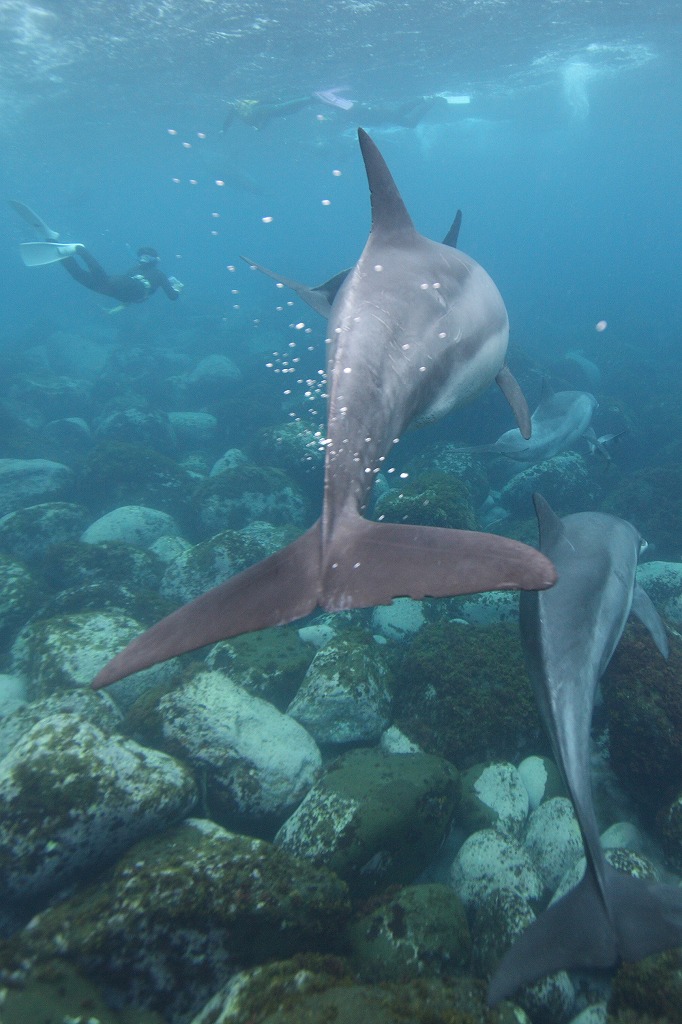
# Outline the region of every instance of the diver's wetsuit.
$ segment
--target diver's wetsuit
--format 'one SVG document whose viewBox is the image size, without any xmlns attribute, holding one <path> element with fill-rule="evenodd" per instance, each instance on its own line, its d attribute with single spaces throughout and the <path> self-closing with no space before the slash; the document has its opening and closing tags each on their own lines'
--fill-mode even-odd
<svg viewBox="0 0 682 1024">
<path fill-rule="evenodd" d="M 148 263 L 139 263 L 124 275 L 109 275 L 95 258 L 84 248 L 79 248 L 77 255 L 81 258 L 86 265 L 87 269 L 81 266 L 75 257 L 69 257 L 61 261 L 63 266 L 74 279 L 88 289 L 114 299 L 123 304 L 141 303 L 161 288 L 171 301 L 178 300 L 179 294 L 172 286 L 168 278 L 156 265 Z"/>
<path fill-rule="evenodd" d="M 224 119 L 221 131 L 226 131 L 237 119 L 257 129 L 261 128 L 275 118 L 285 116 L 303 109 L 311 105 L 314 101 L 314 97 L 306 96 L 279 102 L 266 102 L 255 100 L 238 100 L 231 103 Z"/>
</svg>

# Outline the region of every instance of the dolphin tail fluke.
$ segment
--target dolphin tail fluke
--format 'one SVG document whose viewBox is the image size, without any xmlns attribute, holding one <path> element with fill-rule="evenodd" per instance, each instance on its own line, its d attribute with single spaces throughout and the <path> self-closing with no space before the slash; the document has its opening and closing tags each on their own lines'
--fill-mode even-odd
<svg viewBox="0 0 682 1024">
<path fill-rule="evenodd" d="M 467 530 L 372 522 L 355 515 L 341 526 L 335 526 L 333 549 L 328 559 L 323 582 L 321 604 L 330 610 L 388 604 L 396 597 L 406 596 L 414 598 L 454 596 L 496 590 L 523 589 L 546 589 L 556 581 L 556 573 L 550 561 L 533 548 L 508 538 Z"/>
<path fill-rule="evenodd" d="M 142 669 L 223 639 L 277 625 L 285 624 L 308 614 L 318 605 L 320 566 L 320 528 L 319 522 L 293 543 L 240 573 L 169 615 L 134 640 L 102 669 L 92 682 L 93 689 L 99 689 Z"/>
<path fill-rule="evenodd" d="M 563 969 L 604 969 L 613 967 L 621 960 L 633 962 L 650 955 L 682 944 L 682 891 L 679 887 L 649 883 L 620 872 L 604 864 L 604 884 L 608 911 L 594 874 L 589 868 L 580 883 L 570 892 L 548 908 L 522 933 L 502 959 L 489 984 L 487 1001 L 491 1007 L 509 997 L 520 987 Z"/>
</svg>

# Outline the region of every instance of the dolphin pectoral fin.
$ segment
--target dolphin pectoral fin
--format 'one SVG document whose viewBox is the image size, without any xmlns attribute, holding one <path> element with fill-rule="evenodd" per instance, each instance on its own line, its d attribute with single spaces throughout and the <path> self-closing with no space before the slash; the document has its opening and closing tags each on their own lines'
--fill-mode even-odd
<svg viewBox="0 0 682 1024">
<path fill-rule="evenodd" d="M 508 402 L 512 410 L 522 437 L 527 440 L 531 437 L 531 421 L 527 403 L 520 386 L 506 364 L 505 364 L 496 376 L 495 380 Z"/>
<path fill-rule="evenodd" d="M 648 595 L 637 582 L 634 588 L 631 610 L 647 629 L 651 635 L 660 653 L 667 659 L 669 654 L 669 645 L 664 623 Z"/>
<path fill-rule="evenodd" d="M 330 316 L 332 304 L 339 289 L 350 272 L 349 268 L 343 270 L 319 286 L 311 287 L 273 272 L 245 256 L 239 257 L 252 267 L 280 284 L 289 288 L 297 294 L 303 301 L 326 319 Z"/>
<path fill-rule="evenodd" d="M 318 604 L 320 565 L 320 528 L 318 522 L 293 543 L 240 573 L 169 615 L 134 640 L 101 670 L 92 683 L 93 689 L 99 689 L 142 669 L 222 639 L 293 621 L 310 613 Z"/>
<path fill-rule="evenodd" d="M 519 542 L 491 534 L 444 528 L 370 522 L 358 516 L 335 536 L 335 550 L 325 570 L 321 603 L 328 610 L 389 604 L 396 597 L 424 598 L 450 596 L 496 590 L 525 589 L 544 589 L 553 585 L 557 576 L 551 562 L 537 550 Z"/>
<path fill-rule="evenodd" d="M 491 1007 L 514 994 L 518 988 L 564 969 L 595 968 L 607 968 L 617 964 L 618 956 L 615 938 L 593 873 L 589 868 L 580 883 L 566 895 L 548 908 L 522 932 L 504 956 L 494 973 L 488 987 L 487 1000 Z"/>
</svg>

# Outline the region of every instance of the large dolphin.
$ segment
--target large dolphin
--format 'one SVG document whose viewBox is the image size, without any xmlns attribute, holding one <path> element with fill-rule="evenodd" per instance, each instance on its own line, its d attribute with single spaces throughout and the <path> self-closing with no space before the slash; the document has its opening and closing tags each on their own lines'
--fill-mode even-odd
<svg viewBox="0 0 682 1024">
<path fill-rule="evenodd" d="M 559 519 L 541 496 L 533 496 L 540 529 L 540 549 L 555 562 L 559 578 L 555 588 L 543 594 L 521 594 L 520 619 L 523 646 L 536 697 L 582 833 L 587 863 L 584 877 L 575 888 L 549 907 L 523 932 L 503 958 L 490 983 L 488 997 L 491 1006 L 510 995 L 520 986 L 562 969 L 611 968 L 621 960 L 633 961 L 682 943 L 682 888 L 650 883 L 616 871 L 607 863 L 601 845 L 592 797 L 590 777 L 590 728 L 596 687 L 618 643 L 630 611 L 637 615 L 649 630 L 660 652 L 667 657 L 668 647 L 664 626 L 648 596 L 637 584 L 635 574 L 639 551 L 645 546 L 636 529 L 624 520 L 603 513 L 578 513 Z"/>
<path fill-rule="evenodd" d="M 432 420 L 474 398 L 496 378 L 514 398 L 521 393 L 505 366 L 508 332 L 507 314 L 499 292 L 488 274 L 471 258 L 449 246 L 430 241 L 416 231 L 383 158 L 367 134 L 360 129 L 359 138 L 371 192 L 372 228 L 362 255 L 337 292 L 328 321 L 328 409 L 322 517 L 295 542 L 186 605 L 136 639 L 98 674 L 93 684 L 97 689 L 157 662 L 225 638 L 298 619 L 318 608 L 333 610 L 388 604 L 397 596 L 443 596 L 491 590 L 551 586 L 556 577 L 550 562 L 536 550 L 505 538 L 475 532 L 370 522 L 361 517 L 373 482 L 396 441 L 413 420 Z"/>
<path fill-rule="evenodd" d="M 593 413 L 598 403 L 594 396 L 588 392 L 574 391 L 554 392 L 548 379 L 544 377 L 540 401 L 531 418 L 531 434 L 528 439 L 523 436 L 519 429 L 512 429 L 504 433 L 492 444 L 469 447 L 460 449 L 473 454 L 496 454 L 521 462 L 532 464 L 548 459 L 568 448 L 588 430 Z"/>
</svg>

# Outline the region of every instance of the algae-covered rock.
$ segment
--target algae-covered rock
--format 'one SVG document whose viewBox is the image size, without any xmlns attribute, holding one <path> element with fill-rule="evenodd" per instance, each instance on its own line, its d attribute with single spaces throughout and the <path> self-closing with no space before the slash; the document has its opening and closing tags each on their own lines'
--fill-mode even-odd
<svg viewBox="0 0 682 1024">
<path fill-rule="evenodd" d="M 33 967 L 12 984 L 2 989 L 2 1024 L 165 1024 L 160 1015 L 152 1011 L 129 1009 L 117 1011 L 107 1005 L 98 987 L 83 977 L 74 967 L 64 960 L 56 958 Z"/>
<path fill-rule="evenodd" d="M 535 919 L 535 914 L 529 903 L 518 891 L 502 888 L 483 896 L 478 904 L 472 928 L 474 972 L 482 977 L 488 977 L 493 973 L 502 957 L 516 939 Z M 563 1024 L 571 1015 L 575 1002 L 575 989 L 566 971 L 559 971 L 519 990 L 514 999 L 530 1016 L 534 1024 Z"/>
<path fill-rule="evenodd" d="M 131 1004 L 160 1011 L 166 1024 L 185 1024 L 236 971 L 252 965 L 302 952 L 334 947 L 341 937 L 350 908 L 345 885 L 329 871 L 299 860 L 268 843 L 229 832 L 206 820 L 190 819 L 183 824 L 133 846 L 109 872 L 65 901 L 44 911 L 27 929 L 0 947 L 0 968 L 12 970 L 29 958 L 42 963 L 58 954 L 92 981 L 104 984 L 113 1005 Z"/>
<path fill-rule="evenodd" d="M 82 535 L 81 540 L 86 543 L 95 544 L 112 541 L 116 541 L 148 549 L 162 536 L 175 536 L 179 533 L 177 524 L 168 513 L 140 506 L 124 506 L 112 510 L 88 526 Z"/>
<path fill-rule="evenodd" d="M 45 502 L 62 500 L 70 494 L 74 484 L 74 476 L 72 470 L 63 464 L 44 459 L 0 459 L 0 517 L 23 507 Z"/>
<path fill-rule="evenodd" d="M 313 648 L 302 640 L 296 626 L 281 626 L 251 634 L 247 634 L 220 642 L 212 647 L 206 658 L 206 664 L 210 668 L 227 672 L 233 680 L 249 692 L 271 702 L 280 710 L 285 711 L 302 682 L 314 654 Z"/>
<path fill-rule="evenodd" d="M 174 455 L 176 448 L 176 440 L 174 431 L 167 414 L 158 410 L 151 411 L 138 408 L 129 408 L 112 412 L 99 419 L 96 425 L 95 434 L 98 440 L 121 442 L 137 445 L 169 455 Z"/>
<path fill-rule="evenodd" d="M 526 1015 L 519 1007 L 506 1002 L 492 1010 L 485 1005 L 485 983 L 470 978 L 458 979 L 421 978 L 413 981 L 375 985 L 361 984 L 344 969 L 343 962 L 317 956 L 269 964 L 236 974 L 193 1020 L 192 1024 L 333 1024 L 468 1024 L 530 1024 Z"/>
<path fill-rule="evenodd" d="M 143 630 L 138 622 L 119 612 L 85 612 L 31 622 L 21 633 L 12 647 L 12 670 L 26 680 L 29 699 L 40 699 L 65 689 L 87 686 L 102 667 Z M 174 670 L 157 665 L 110 687 L 108 692 L 123 708 L 128 707 L 148 688 Z"/>
<path fill-rule="evenodd" d="M 380 648 L 369 635 L 354 632 L 347 636 L 341 635 L 333 639 L 315 654 L 299 690 L 288 709 L 288 714 L 302 724 L 320 744 L 376 742 L 388 724 L 391 701 L 389 668 Z"/>
<path fill-rule="evenodd" d="M 526 672 L 517 626 L 502 625 L 478 628 L 455 622 L 439 622 L 425 625 L 411 641 L 406 641 L 401 659 L 394 671 L 394 723 L 425 751 L 440 754 L 463 770 L 480 762 L 504 760 L 514 762 L 526 754 L 536 753 L 547 744 Z"/>
<path fill-rule="evenodd" d="M 103 584 L 109 586 L 124 585 L 135 590 L 156 590 L 160 583 L 165 567 L 159 558 L 152 552 L 122 541 L 105 541 L 98 543 L 71 542 L 53 546 L 44 556 L 41 567 L 46 578 L 57 591 L 92 584 Z"/>
<path fill-rule="evenodd" d="M 572 802 L 566 797 L 554 797 L 544 802 L 531 814 L 524 843 L 542 879 L 546 889 L 553 892 L 565 874 L 583 854 L 584 850 L 582 838 Z"/>
<path fill-rule="evenodd" d="M 484 829 L 472 834 L 462 845 L 451 867 L 451 883 L 467 908 L 476 909 L 487 896 L 497 890 L 510 888 L 530 903 L 537 903 L 542 896 L 543 888 L 542 882 L 526 850 L 518 842 L 494 829 Z"/>
<path fill-rule="evenodd" d="M 682 1024 L 682 949 L 675 949 L 632 963 L 621 965 L 614 979 L 608 1006 L 608 1024 L 633 1024 L 640 1021 L 650 1024 Z"/>
<path fill-rule="evenodd" d="M 84 507 L 75 503 L 61 502 L 48 502 L 21 508 L 0 518 L 0 548 L 15 558 L 28 564 L 40 561 L 48 549 L 58 544 L 77 540 L 85 527 L 87 520 L 87 513 Z"/>
<path fill-rule="evenodd" d="M 0 554 L 0 655 L 8 650 L 20 629 L 39 605 L 41 598 L 40 588 L 24 565 Z"/>
<path fill-rule="evenodd" d="M 98 869 L 143 836 L 172 824 L 190 811 L 197 797 L 194 781 L 188 770 L 171 758 L 115 734 L 108 734 L 75 714 L 55 714 L 30 728 L 0 763 L 0 889 L 12 899 L 23 900 L 41 893 L 55 892 L 86 870 Z"/>
<path fill-rule="evenodd" d="M 287 529 L 264 523 L 253 523 L 241 530 L 223 530 L 206 540 L 183 551 L 165 569 L 160 588 L 162 595 L 179 603 L 186 603 L 251 565 L 261 560 L 288 542 L 292 537 Z"/>
<path fill-rule="evenodd" d="M 32 701 L 16 708 L 0 718 L 0 759 L 10 752 L 21 737 L 27 733 L 33 726 L 47 718 L 59 714 L 76 714 L 106 732 L 110 732 L 118 730 L 123 717 L 112 698 L 104 690 L 97 693 L 88 688 L 65 691 L 46 698 Z"/>
<path fill-rule="evenodd" d="M 226 470 L 202 482 L 194 493 L 193 502 L 205 537 L 225 529 L 241 529 L 254 519 L 267 521 L 275 525 L 287 525 L 302 526 L 304 518 L 304 503 L 301 494 L 281 470 L 273 468 L 262 468 L 246 462 Z"/>
<path fill-rule="evenodd" d="M 445 885 L 435 883 L 407 887 L 392 895 L 352 924 L 349 929 L 349 939 L 355 967 L 362 979 L 368 981 L 399 980 L 423 976 L 450 976 L 468 972 L 471 953 L 471 941 L 463 905 L 452 889 Z"/>
<path fill-rule="evenodd" d="M 359 892 L 368 892 L 393 884 L 409 883 L 426 865 L 438 848 L 448 828 L 459 794 L 459 780 L 457 770 L 442 758 L 425 754 L 387 755 L 377 750 L 355 750 L 343 755 L 331 764 L 294 813 L 279 830 L 274 842 L 290 852 L 331 868 Z"/>
<path fill-rule="evenodd" d="M 302 799 L 313 784 L 321 767 L 321 755 L 315 742 L 302 726 L 267 702 L 250 694 L 221 671 L 201 671 L 181 687 L 161 696 L 151 717 L 155 720 L 156 745 L 193 765 L 203 776 L 207 803 L 214 819 L 232 827 L 265 828 L 279 825 Z"/>
<path fill-rule="evenodd" d="M 388 489 L 376 502 L 374 517 L 388 522 L 466 529 L 476 529 L 476 517 L 469 488 L 455 476 L 442 472 L 432 471 L 420 474 L 398 488 Z"/>
</svg>

